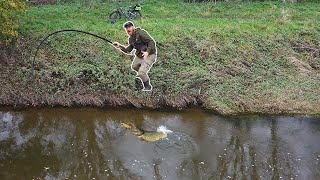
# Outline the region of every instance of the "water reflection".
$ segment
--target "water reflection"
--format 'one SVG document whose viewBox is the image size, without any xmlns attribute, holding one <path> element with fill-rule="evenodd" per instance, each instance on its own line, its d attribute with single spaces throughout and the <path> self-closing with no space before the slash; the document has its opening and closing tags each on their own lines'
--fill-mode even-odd
<svg viewBox="0 0 320 180">
<path fill-rule="evenodd" d="M 0 179 L 131 179 L 288 179 L 317 179 L 320 175 L 320 118 L 260 117 L 225 118 L 194 110 L 179 112 L 141 111 L 128 109 L 124 110 L 70 109 L 32 109 L 21 111 L 13 111 L 1 110 L 0 115 Z M 168 138 L 154 143 L 150 143 L 141 141 L 120 126 L 118 122 L 132 122 L 146 130 L 154 130 L 161 125 L 167 126 L 173 133 L 169 134 Z"/>
</svg>

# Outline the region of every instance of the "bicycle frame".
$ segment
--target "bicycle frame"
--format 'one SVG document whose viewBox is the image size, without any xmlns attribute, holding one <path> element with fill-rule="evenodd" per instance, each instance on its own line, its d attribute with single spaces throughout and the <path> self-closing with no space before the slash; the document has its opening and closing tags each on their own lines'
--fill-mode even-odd
<svg viewBox="0 0 320 180">
<path fill-rule="evenodd" d="M 129 7 L 128 9 L 123 7 L 118 3 L 117 11 L 122 15 L 127 18 L 131 17 L 130 16 L 130 12 L 131 14 L 130 9 Z"/>
</svg>

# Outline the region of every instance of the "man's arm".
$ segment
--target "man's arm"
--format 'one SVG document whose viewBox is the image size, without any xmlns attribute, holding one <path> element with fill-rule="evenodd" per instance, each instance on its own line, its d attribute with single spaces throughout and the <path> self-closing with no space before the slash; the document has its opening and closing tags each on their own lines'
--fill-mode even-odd
<svg viewBox="0 0 320 180">
<path fill-rule="evenodd" d="M 125 53 L 129 54 L 133 49 L 134 47 L 131 45 L 129 45 L 126 47 L 116 42 L 112 44 L 117 48 L 118 48 Z"/>
<path fill-rule="evenodd" d="M 132 51 L 134 47 L 131 45 L 127 45 L 129 46 L 125 47 L 122 45 L 120 45 L 120 49 L 125 53 L 129 53 L 128 54 Z"/>
</svg>

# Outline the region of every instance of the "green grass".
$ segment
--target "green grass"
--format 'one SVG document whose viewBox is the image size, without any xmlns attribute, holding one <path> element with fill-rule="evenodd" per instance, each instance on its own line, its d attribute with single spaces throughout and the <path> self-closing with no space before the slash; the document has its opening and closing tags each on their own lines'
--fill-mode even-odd
<svg viewBox="0 0 320 180">
<path fill-rule="evenodd" d="M 205 98 L 204 106 L 224 112 L 252 111 L 260 112 L 268 105 L 278 102 L 277 99 L 285 100 L 287 106 L 305 111 L 312 110 L 312 106 L 319 106 L 320 82 L 318 74 L 320 67 L 319 58 L 310 58 L 309 52 L 293 50 L 292 44 L 301 44 L 320 49 L 320 3 L 302 3 L 298 5 L 274 2 L 248 3 L 197 3 L 189 4 L 178 1 L 159 1 L 153 0 L 143 2 L 143 19 L 135 21 L 136 26 L 140 26 L 148 31 L 156 41 L 166 45 L 166 48 L 158 48 L 158 61 L 149 73 L 155 88 L 152 94 L 144 94 L 134 89 L 134 74 L 131 70 L 129 57 L 125 56 L 103 42 L 85 35 L 71 34 L 61 34 L 49 39 L 50 44 L 42 48 L 37 59 L 37 65 L 41 67 L 36 76 L 40 79 L 39 91 L 53 93 L 60 91 L 69 91 L 74 94 L 80 87 L 94 91 L 112 91 L 116 93 L 123 93 L 139 98 L 146 98 L 154 96 L 175 96 L 183 94 L 198 96 L 199 91 Z M 116 8 L 116 4 L 95 4 L 89 7 L 79 4 L 52 5 L 35 7 L 31 7 L 20 21 L 20 33 L 32 43 L 51 32 L 63 29 L 77 29 L 91 32 L 125 44 L 127 37 L 122 27 L 125 19 L 120 20 L 114 25 L 108 23 L 108 14 Z M 313 65 L 314 71 L 311 75 L 301 73 L 290 61 L 290 57 L 297 57 L 300 61 Z M 298 89 L 303 89 L 304 95 L 297 95 Z M 306 102 L 309 106 L 304 107 L 298 102 Z M 53 72 L 60 74 L 55 77 L 51 77 Z M 279 105 L 278 109 L 286 109 Z M 21 74 L 27 73 L 29 69 Z"/>
</svg>

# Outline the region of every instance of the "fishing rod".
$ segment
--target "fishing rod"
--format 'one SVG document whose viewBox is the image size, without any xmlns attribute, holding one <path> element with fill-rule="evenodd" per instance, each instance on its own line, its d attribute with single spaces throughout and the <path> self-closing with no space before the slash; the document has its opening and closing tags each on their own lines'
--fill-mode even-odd
<svg viewBox="0 0 320 180">
<path fill-rule="evenodd" d="M 34 73 L 35 59 L 37 55 L 38 51 L 41 46 L 49 37 L 62 32 L 76 32 L 85 34 L 90 35 L 103 40 L 110 44 L 114 45 L 113 42 L 105 38 L 89 32 L 79 30 L 67 29 L 66 30 L 62 30 L 56 31 L 46 36 L 40 43 L 37 47 L 35 53 L 35 54 L 32 61 L 32 73 L 33 83 L 35 78 L 34 76 L 36 75 Z"/>
</svg>

